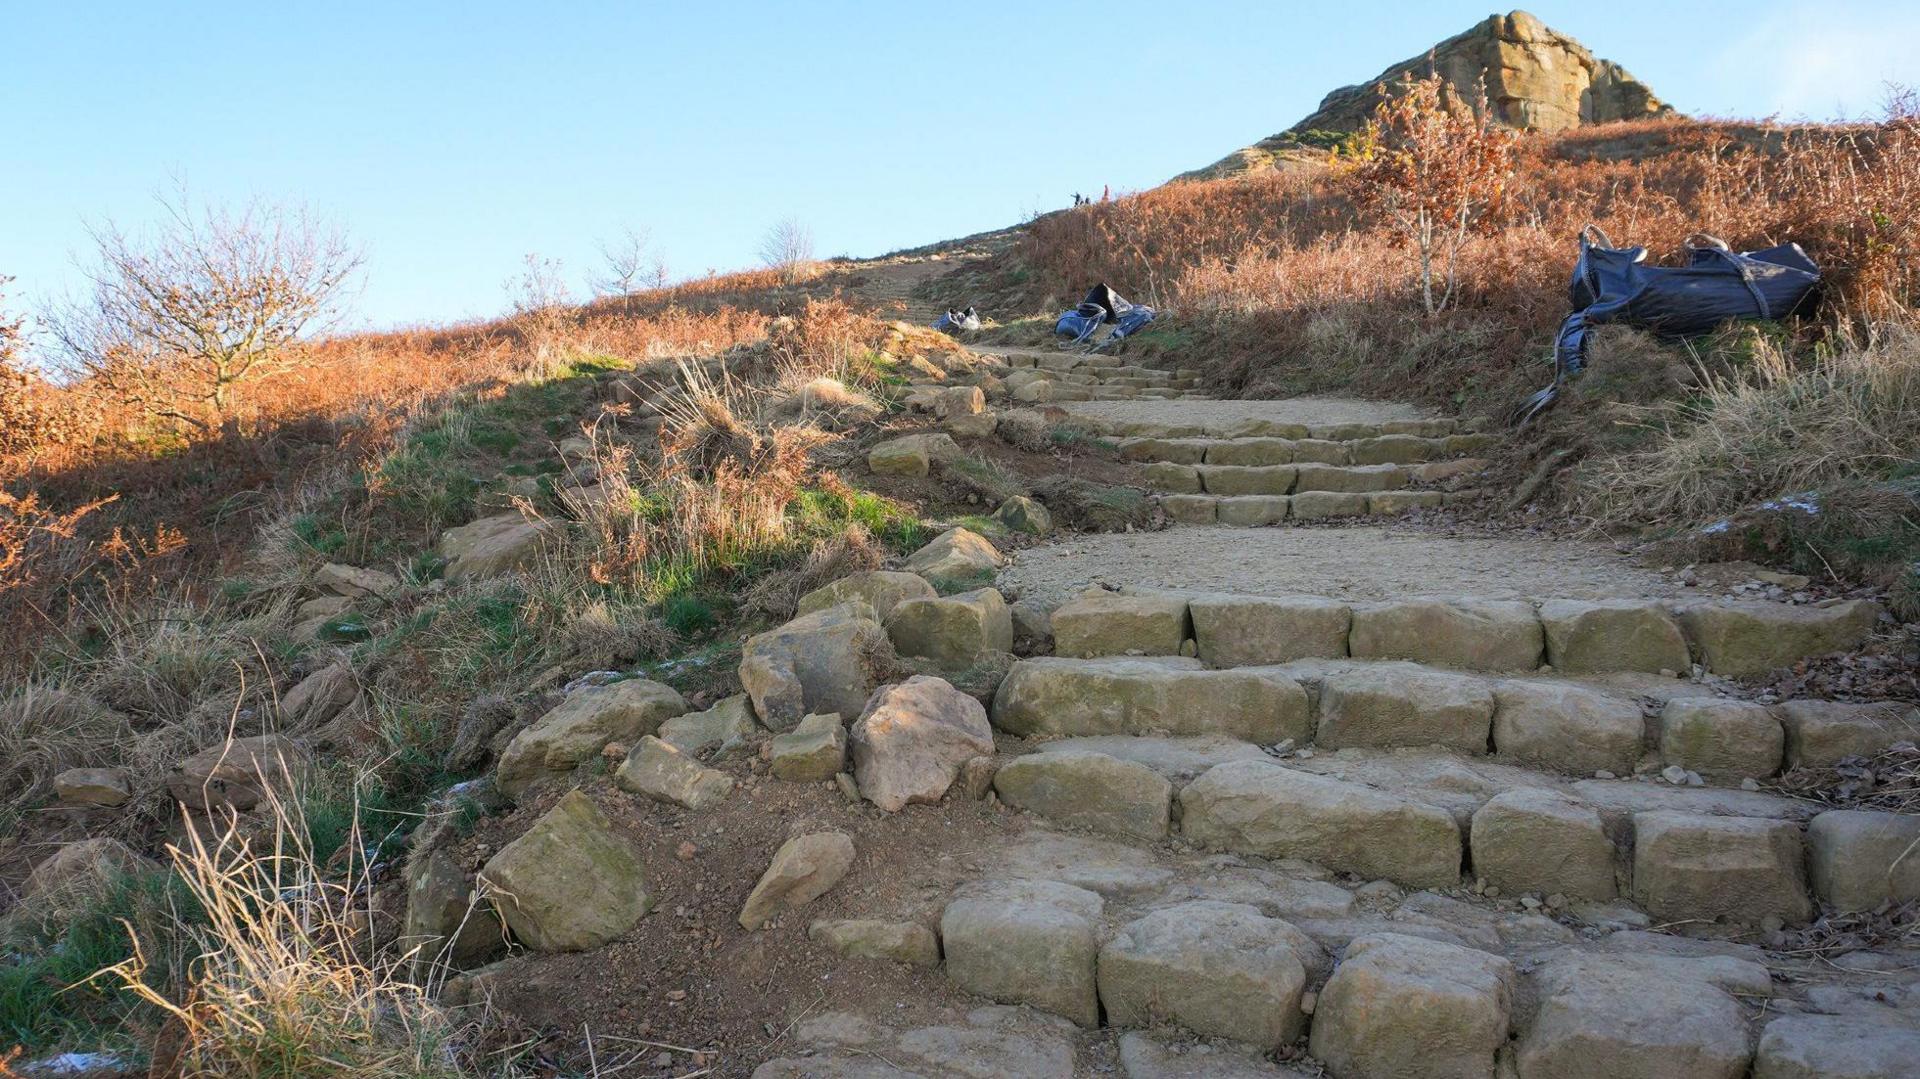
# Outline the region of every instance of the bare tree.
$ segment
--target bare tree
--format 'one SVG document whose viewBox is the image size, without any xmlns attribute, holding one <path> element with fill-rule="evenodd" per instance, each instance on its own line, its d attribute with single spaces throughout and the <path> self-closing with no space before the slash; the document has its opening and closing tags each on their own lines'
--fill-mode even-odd
<svg viewBox="0 0 1920 1079">
<path fill-rule="evenodd" d="M 91 295 L 49 312 L 45 322 L 74 372 L 90 380 L 94 387 L 157 416 L 206 432 L 231 420 L 245 384 L 296 363 L 295 344 L 306 334 L 326 327 L 338 312 L 336 304 L 363 259 L 339 232 L 317 222 L 304 211 L 255 202 L 236 211 L 191 205 L 184 195 L 159 200 L 165 216 L 152 236 L 131 237 L 110 222 L 92 231 L 99 262 L 90 272 Z"/>
<path fill-rule="evenodd" d="M 533 370 L 550 371 L 560 362 L 573 342 L 578 323 L 571 295 L 559 260 L 530 253 L 523 258 L 524 270 L 521 275 L 506 282 L 512 296 L 510 320 L 519 331 L 530 352 Z"/>
<path fill-rule="evenodd" d="M 605 269 L 603 275 L 594 281 L 595 288 L 603 294 L 621 296 L 625 310 L 631 311 L 631 294 L 645 280 L 650 262 L 657 270 L 657 275 L 664 275 L 664 265 L 657 256 L 652 256 L 650 237 L 646 231 L 627 227 L 617 239 L 602 242 L 599 247 Z"/>
<path fill-rule="evenodd" d="M 813 237 L 810 229 L 796 218 L 788 217 L 773 225 L 764 236 L 758 252 L 766 266 L 779 272 L 783 280 L 790 284 L 801 280 L 813 259 Z"/>
</svg>

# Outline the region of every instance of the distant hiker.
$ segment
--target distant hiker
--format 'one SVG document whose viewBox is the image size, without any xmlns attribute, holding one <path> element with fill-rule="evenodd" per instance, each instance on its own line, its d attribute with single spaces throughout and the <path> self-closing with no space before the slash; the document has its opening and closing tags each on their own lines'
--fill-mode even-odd
<svg viewBox="0 0 1920 1079">
<path fill-rule="evenodd" d="M 1087 201 L 1084 196 L 1077 192 L 1073 196 L 1073 206 L 1077 208 L 1085 205 Z"/>
<path fill-rule="evenodd" d="M 1110 185 L 1103 185 L 1103 191 L 1100 202 L 1104 203 L 1110 201 Z"/>
</svg>

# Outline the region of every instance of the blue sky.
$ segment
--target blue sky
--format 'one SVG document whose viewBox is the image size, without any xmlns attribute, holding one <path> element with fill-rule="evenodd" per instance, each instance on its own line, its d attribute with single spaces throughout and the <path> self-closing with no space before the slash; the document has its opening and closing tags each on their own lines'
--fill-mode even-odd
<svg viewBox="0 0 1920 1079">
<path fill-rule="evenodd" d="M 342 225 L 368 254 L 349 324 L 388 327 L 498 314 L 527 253 L 559 259 L 576 290 L 596 271 L 598 243 L 630 226 L 648 229 L 674 277 L 748 266 L 768 225 L 790 215 L 810 225 L 820 254 L 870 255 L 1013 223 L 1083 192 L 1145 188 L 1292 124 L 1333 87 L 1359 81 L 1490 14 L 1488 3 L 1000 3 L 630 4 L 610 3 L 139 3 L 0 0 L 0 273 L 17 277 L 8 301 L 22 307 L 76 289 L 90 221 L 138 227 L 154 214 L 153 195 L 182 180 L 198 198 L 231 202 L 255 197 L 305 204 Z M 1684 112 L 1729 116 L 1828 117 L 1872 112 L 1888 80 L 1920 85 L 1920 4 L 1868 0 L 1616 3 L 1539 1 L 1527 9 L 1643 78 Z"/>
</svg>

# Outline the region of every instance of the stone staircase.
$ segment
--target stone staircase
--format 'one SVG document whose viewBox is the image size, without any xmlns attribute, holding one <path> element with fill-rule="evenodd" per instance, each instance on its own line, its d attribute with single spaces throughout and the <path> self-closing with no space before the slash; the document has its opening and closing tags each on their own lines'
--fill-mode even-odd
<svg viewBox="0 0 1920 1079">
<path fill-rule="evenodd" d="M 1165 368 L 1142 365 L 1120 355 L 1009 346 L 975 346 L 975 351 L 1001 358 L 1011 369 L 1006 385 L 1014 401 L 1025 404 L 1095 401 L 1114 401 L 1147 398 L 1210 400 L 1201 390 L 1203 372 L 1195 368 Z"/>
</svg>

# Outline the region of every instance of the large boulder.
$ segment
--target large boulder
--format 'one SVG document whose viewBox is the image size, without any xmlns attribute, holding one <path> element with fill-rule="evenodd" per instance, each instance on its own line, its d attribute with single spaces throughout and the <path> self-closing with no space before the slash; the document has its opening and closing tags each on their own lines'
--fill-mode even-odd
<svg viewBox="0 0 1920 1079">
<path fill-rule="evenodd" d="M 285 796 L 308 767 L 308 755 L 288 738 L 275 734 L 231 739 L 203 750 L 176 764 L 167 777 L 168 790 L 179 803 L 198 811 L 225 807 L 242 811 L 254 807 L 271 789 Z"/>
<path fill-rule="evenodd" d="M 1181 790 L 1182 832 L 1197 845 L 1268 858 L 1297 858 L 1370 878 L 1384 877 L 1417 887 L 1450 887 L 1458 882 L 1462 854 L 1460 830 L 1451 813 L 1431 805 L 1357 784 L 1251 760 L 1221 763 Z"/>
<path fill-rule="evenodd" d="M 1439 600 L 1416 599 L 1362 605 L 1355 608 L 1348 646 L 1354 658 L 1410 660 L 1431 665 L 1483 670 L 1508 671 L 1532 670 L 1540 664 L 1545 642 L 1538 615 L 1530 604 L 1521 601 Z"/>
<path fill-rule="evenodd" d="M 1056 655 L 1079 658 L 1133 654 L 1156 655 L 1180 655 L 1183 642 L 1190 636 L 1185 597 L 1154 593 L 1120 593 L 1096 589 L 1066 602 L 1051 613 Z"/>
<path fill-rule="evenodd" d="M 1202 1035 L 1234 1039 L 1272 1050 L 1297 1039 L 1306 1018 L 1299 1007 L 1308 975 L 1287 934 L 1299 932 L 1285 922 L 1263 916 L 1253 905 L 1199 899 L 1162 908 L 1121 927 L 1098 953 L 1097 983 L 1109 1026 L 1146 1028 L 1169 1020 Z"/>
<path fill-rule="evenodd" d="M 939 677 L 915 676 L 902 683 L 887 686 L 875 692 L 852 729 L 850 741 L 856 779 L 862 795 L 885 811 L 896 811 L 911 803 L 931 803 L 940 800 L 968 759 L 994 754 L 993 735 L 982 704 Z"/>
<path fill-rule="evenodd" d="M 903 599 L 894 606 L 883 622 L 898 655 L 929 659 L 944 669 L 963 670 L 974 664 L 986 652 L 1010 652 L 1013 641 L 1013 618 L 1003 596 L 994 588 L 982 588 L 945 597 Z"/>
<path fill-rule="evenodd" d="M 537 951 L 580 951 L 600 946 L 626 933 L 653 905 L 639 849 L 614 829 L 588 796 L 577 790 L 568 792 L 525 833 L 497 852 L 480 871 L 481 883 L 518 941 Z"/>
<path fill-rule="evenodd" d="M 868 453 L 868 467 L 875 475 L 891 475 L 921 477 L 928 475 L 933 464 L 957 458 L 961 452 L 952 437 L 944 433 L 933 433 L 902 436 L 877 444 Z"/>
<path fill-rule="evenodd" d="M 616 771 L 615 782 L 621 788 L 660 802 L 668 803 L 692 810 L 699 810 L 722 801 L 733 790 L 734 780 L 727 774 L 700 764 L 694 758 L 659 738 L 649 735 L 641 738 Z"/>
<path fill-rule="evenodd" d="M 1469 837 L 1474 873 L 1510 895 L 1558 893 L 1603 902 L 1617 897 L 1615 850 L 1597 810 L 1565 794 L 1543 788 L 1519 788 L 1497 794 L 1473 814 Z"/>
<path fill-rule="evenodd" d="M 1296 681 L 1244 671 L 1205 670 L 1192 660 L 1107 659 L 1083 660 L 1041 656 L 1016 663 L 993 699 L 993 721 L 997 728 L 1024 737 L 1117 734 L 1219 734 L 1266 745 L 1290 738 L 1305 742 L 1312 732 L 1306 692 Z"/>
<path fill-rule="evenodd" d="M 1809 824 L 1807 834 L 1809 873 L 1815 894 L 1839 911 L 1873 910 L 1886 903 L 1903 903 L 1920 898 L 1920 815 L 1854 810 L 1832 810 L 1819 814 Z"/>
<path fill-rule="evenodd" d="M 840 881 L 851 867 L 855 854 L 855 847 L 850 837 L 840 832 L 823 832 L 798 836 L 788 841 L 779 849 L 747 898 L 739 917 L 739 923 L 748 930 L 760 929 L 777 914 L 804 906 L 825 893 Z"/>
<path fill-rule="evenodd" d="M 1773 707 L 1786 732 L 1786 767 L 1829 767 L 1850 756 L 1872 757 L 1897 743 L 1920 741 L 1920 709 L 1910 702 L 1889 701 L 1859 704 L 1797 699 Z"/>
<path fill-rule="evenodd" d="M 1763 602 L 1734 603 L 1710 602 L 1679 607 L 1676 614 L 1698 650 L 1702 663 L 1712 672 L 1729 677 L 1754 676 L 1810 658 L 1859 647 L 1877 623 L 1881 608 L 1865 600 L 1847 600 L 1825 605 L 1792 605 Z"/>
<path fill-rule="evenodd" d="M 1045 880 L 1011 880 L 971 885 L 962 889 L 943 911 L 940 931 L 948 976 L 960 989 L 1004 1003 L 1023 1004 L 1067 1018 L 1090 1030 L 1100 1023 L 1095 961 L 1099 950 L 1097 927 L 1105 905 L 1098 894 L 1073 886 Z"/>
<path fill-rule="evenodd" d="M 1045 506 L 1032 497 L 1021 495 L 1015 495 L 1004 500 L 993 514 L 993 519 L 1011 531 L 1038 536 L 1043 536 L 1052 531 L 1053 525 L 1052 516 Z"/>
<path fill-rule="evenodd" d="M 959 591 L 991 583 L 1003 560 L 998 550 L 985 538 L 965 528 L 955 527 L 943 533 L 908 557 L 905 562 L 906 569 L 921 576 L 942 592 Z"/>
<path fill-rule="evenodd" d="M 1424 1079 L 1493 1079 L 1496 1053 L 1506 1044 L 1516 981 L 1515 969 L 1505 958 L 1457 945 L 1392 932 L 1356 937 L 1318 997 L 1310 1043 L 1311 1053 L 1337 1076 L 1420 1077 Z"/>
<path fill-rule="evenodd" d="M 909 599 L 932 598 L 939 595 L 930 583 L 916 574 L 899 571 L 873 570 L 854 573 L 836 580 L 803 596 L 798 602 L 797 615 L 811 614 L 857 600 L 863 601 L 871 607 L 878 619 L 884 620 L 899 602 Z"/>
<path fill-rule="evenodd" d="M 1565 682 L 1505 681 L 1495 687 L 1496 710 L 1492 727 L 1494 748 L 1503 757 L 1573 773 L 1591 773 L 1604 770 L 1619 775 L 1631 774 L 1642 753 L 1646 723 L 1638 703 Z"/>
<path fill-rule="evenodd" d="M 741 681 L 762 723 L 775 731 L 791 729 L 806 714 L 820 713 L 858 714 L 892 656 L 890 640 L 869 606 L 856 601 L 798 617 L 782 626 L 750 637 L 745 644 L 739 671 Z"/>
<path fill-rule="evenodd" d="M 1767 969 L 1754 962 L 1723 957 L 1691 958 L 1660 956 L 1574 954 L 1546 962 L 1528 977 L 1539 1009 L 1518 1044 L 1515 1056 L 1518 1079 L 1742 1079 L 1753 1054 L 1743 1007 L 1735 995 L 1763 1000 L 1773 993 Z"/>
<path fill-rule="evenodd" d="M 1773 916 L 1791 924 L 1808 920 L 1813 910 L 1807 887 L 1800 826 L 1792 822 L 1754 818 L 1707 816 L 1668 811 L 1640 812 L 1634 815 L 1633 898 L 1650 914 L 1664 920 L 1725 918 L 1736 923 L 1756 925 Z"/>
<path fill-rule="evenodd" d="M 1544 629 L 1548 662 L 1559 671 L 1574 673 L 1633 671 L 1652 673 L 1688 671 L 1691 662 L 1688 646 L 1677 621 L 1664 607 L 1656 602 L 1628 600 L 1551 600 L 1542 604 L 1538 612 Z"/>
<path fill-rule="evenodd" d="M 1909 1079 L 1920 1066 L 1920 1024 L 1879 1022 L 1869 1018 L 1828 1015 L 1788 1015 L 1770 1021 L 1761 1036 L 1754 1063 L 1753 1079 Z"/>
<path fill-rule="evenodd" d="M 414 952 L 416 961 L 426 969 L 443 962 L 457 968 L 472 966 L 506 947 L 501 922 L 490 902 L 477 896 L 469 880 L 451 853 L 442 847 L 412 854 L 406 866 L 407 906 L 397 946 Z"/>
<path fill-rule="evenodd" d="M 723 756 L 741 746 L 759 731 L 750 700 L 745 694 L 737 694 L 723 699 L 702 712 L 690 712 L 670 718 L 661 723 L 656 733 L 658 738 L 686 754 L 699 757 L 712 753 Z"/>
<path fill-rule="evenodd" d="M 667 685 L 643 679 L 630 679 L 606 685 L 581 687 L 516 735 L 501 754 L 495 777 L 501 792 L 516 799 L 538 780 L 570 773 L 575 767 L 599 754 L 610 743 L 632 744 L 657 731 L 665 720 L 684 714 L 687 705 L 679 693 Z"/>
<path fill-rule="evenodd" d="M 1170 782 L 1145 765 L 1096 752 L 1067 750 L 1021 756 L 1001 766 L 994 775 L 993 787 L 1003 802 L 1067 825 L 1142 840 L 1162 840 L 1168 835 L 1172 789 Z"/>
<path fill-rule="evenodd" d="M 1772 776 L 1779 770 L 1784 755 L 1785 733 L 1779 721 L 1767 707 L 1753 702 L 1710 698 L 1681 698 L 1670 701 L 1661 712 L 1661 751 L 1664 762 L 1695 772 L 1710 779 L 1726 781 Z"/>
<path fill-rule="evenodd" d="M 1317 743 L 1330 747 L 1399 747 L 1437 745 L 1472 754 L 1485 754 L 1494 711 L 1494 697 L 1481 678 L 1393 665 L 1362 667 L 1328 676 L 1321 685 Z"/>
<path fill-rule="evenodd" d="M 492 577 L 519 570 L 532 563 L 548 538 L 557 535 L 565 526 L 549 520 L 528 520 L 517 511 L 484 518 L 443 532 L 439 544 L 439 554 L 448 562 L 444 576 L 450 581 Z"/>
<path fill-rule="evenodd" d="M 1214 668 L 1286 663 L 1305 658 L 1337 658 L 1346 656 L 1353 609 L 1345 602 L 1313 596 L 1266 597 L 1210 595 L 1192 597 L 1187 603 L 1199 657 Z"/>
</svg>

